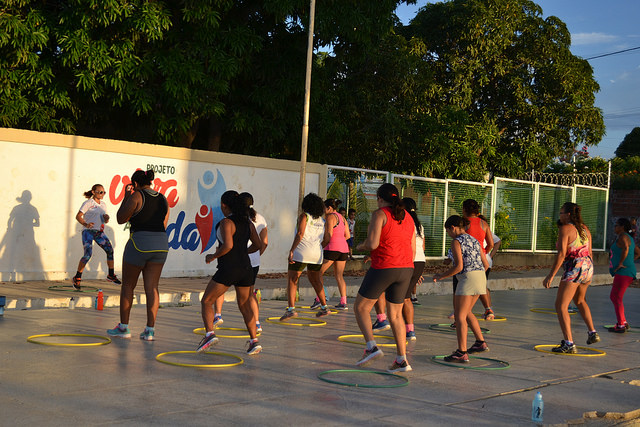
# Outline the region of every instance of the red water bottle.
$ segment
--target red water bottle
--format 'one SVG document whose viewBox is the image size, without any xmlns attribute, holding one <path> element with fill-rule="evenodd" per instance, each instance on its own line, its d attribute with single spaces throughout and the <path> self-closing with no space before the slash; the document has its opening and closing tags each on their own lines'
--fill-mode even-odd
<svg viewBox="0 0 640 427">
<path fill-rule="evenodd" d="M 99 310 L 103 310 L 104 304 L 104 300 L 103 291 L 100 289 L 99 288 L 98 295 L 96 301 L 96 309 Z"/>
</svg>

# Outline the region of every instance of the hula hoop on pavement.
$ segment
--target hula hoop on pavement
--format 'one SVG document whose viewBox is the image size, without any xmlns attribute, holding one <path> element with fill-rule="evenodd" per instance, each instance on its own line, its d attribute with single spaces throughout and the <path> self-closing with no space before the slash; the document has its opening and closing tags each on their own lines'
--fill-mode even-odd
<svg viewBox="0 0 640 427">
<path fill-rule="evenodd" d="M 53 285 L 48 287 L 49 290 L 56 291 L 67 291 L 83 293 L 87 293 L 98 292 L 99 289 L 95 287 L 86 286 L 82 286 L 80 290 L 78 290 L 74 289 L 72 285 Z M 65 288 L 69 288 L 70 289 L 65 289 Z"/>
<path fill-rule="evenodd" d="M 507 369 L 511 366 L 508 362 L 497 359 L 488 358 L 475 356 L 469 356 L 470 359 L 475 359 L 488 361 L 497 363 L 503 366 L 493 367 L 485 367 L 471 366 L 467 363 L 448 362 L 444 361 L 444 356 L 432 356 L 431 360 L 436 363 L 441 364 L 447 366 L 457 367 L 466 369 L 477 370 L 498 370 Z"/>
<path fill-rule="evenodd" d="M 348 343 L 356 344 L 361 345 L 365 345 L 364 336 L 361 334 L 356 334 L 352 335 L 342 335 L 337 338 L 338 341 Z M 389 339 L 395 341 L 394 337 L 392 336 L 378 335 L 374 335 L 374 338 L 379 339 Z M 381 347 L 395 347 L 397 343 L 393 342 L 394 343 L 375 343 Z M 362 341 L 353 340 L 350 338 L 362 338 Z"/>
<path fill-rule="evenodd" d="M 238 338 L 243 339 L 250 338 L 250 335 L 246 334 L 242 335 L 225 335 L 216 333 L 216 336 L 222 338 Z M 224 327 L 218 327 L 213 330 L 216 331 L 222 330 L 237 331 L 243 331 L 248 332 L 247 328 Z M 205 328 L 201 327 L 202 328 L 197 328 L 192 331 L 195 334 L 202 335 L 206 335 Z M 260 336 L 262 332 L 257 332 L 256 336 Z"/>
<path fill-rule="evenodd" d="M 629 327 L 626 332 L 633 333 L 640 333 L 640 328 L 636 327 Z M 603 327 L 607 329 L 615 327 L 615 325 L 603 325 Z"/>
<path fill-rule="evenodd" d="M 322 372 L 317 375 L 319 379 L 326 382 L 345 386 L 365 388 L 394 388 L 407 386 L 409 382 L 408 378 L 396 374 L 385 372 L 368 370 L 348 369 L 336 369 Z M 382 385 L 378 384 L 372 384 L 350 383 L 333 380 L 323 377 L 326 375 L 333 373 L 344 373 L 367 374 L 382 375 L 388 377 L 392 377 L 402 381 L 398 383 Z"/>
<path fill-rule="evenodd" d="M 456 333 L 456 329 L 451 327 L 449 323 L 442 323 L 438 324 L 432 324 L 427 327 L 430 329 L 439 332 L 452 333 Z M 489 329 L 480 327 L 481 331 L 484 334 L 490 334 L 491 332 Z M 471 328 L 468 328 L 468 334 L 473 334 Z"/>
<path fill-rule="evenodd" d="M 581 357 L 596 357 L 605 356 L 607 352 L 594 348 L 580 346 L 576 346 L 577 349 L 586 350 L 594 353 L 588 354 L 584 354 L 578 353 L 574 354 L 568 353 L 557 353 L 549 350 L 545 350 L 542 348 L 553 348 L 559 346 L 551 343 L 550 345 L 535 345 L 534 349 L 541 352 L 553 354 L 558 355 L 570 356 Z"/>
<path fill-rule="evenodd" d="M 291 319 L 307 320 L 311 322 L 318 322 L 316 323 L 293 323 L 289 321 L 280 321 L 278 317 L 270 317 L 265 320 L 269 323 L 291 326 L 296 326 L 311 327 L 322 326 L 326 325 L 326 322 L 321 320 L 305 317 L 295 317 Z"/>
<path fill-rule="evenodd" d="M 474 313 L 474 316 L 480 320 L 495 322 L 506 321 L 507 319 L 506 317 L 500 316 L 495 315 L 494 319 L 485 319 L 483 314 Z"/>
<path fill-rule="evenodd" d="M 60 346 L 81 347 L 98 346 L 110 344 L 112 340 L 108 337 L 98 335 L 88 334 L 66 334 L 41 334 L 29 336 L 26 341 L 36 344 L 52 346 Z M 62 343 L 48 342 L 38 341 L 37 338 L 42 338 L 45 337 L 86 337 L 97 338 L 104 341 L 99 342 L 85 343 Z"/>
<path fill-rule="evenodd" d="M 544 308 L 531 308 L 530 310 L 531 312 L 547 314 L 556 314 L 558 313 L 554 310 L 556 309 Z M 576 311 L 568 311 L 568 312 L 569 315 L 573 315 L 577 313 Z"/>
<path fill-rule="evenodd" d="M 168 352 L 161 353 L 156 356 L 156 360 L 163 363 L 175 366 L 185 367 L 208 368 L 223 368 L 237 366 L 243 364 L 244 360 L 240 357 L 232 354 L 219 352 L 213 352 L 181 351 L 170 351 Z M 193 364 L 173 362 L 161 359 L 163 356 L 172 354 L 201 354 L 223 356 L 230 357 L 238 361 L 224 364 Z"/>
</svg>

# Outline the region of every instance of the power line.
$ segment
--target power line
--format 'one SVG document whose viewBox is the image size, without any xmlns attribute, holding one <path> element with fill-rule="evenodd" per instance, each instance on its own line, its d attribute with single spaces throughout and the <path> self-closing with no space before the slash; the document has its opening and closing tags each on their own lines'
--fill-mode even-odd
<svg viewBox="0 0 640 427">
<path fill-rule="evenodd" d="M 627 52 L 636 50 L 640 49 L 640 46 L 636 47 L 635 47 L 617 51 L 603 54 L 586 58 L 584 59 L 589 60 L 605 57 L 614 55 Z"/>
</svg>

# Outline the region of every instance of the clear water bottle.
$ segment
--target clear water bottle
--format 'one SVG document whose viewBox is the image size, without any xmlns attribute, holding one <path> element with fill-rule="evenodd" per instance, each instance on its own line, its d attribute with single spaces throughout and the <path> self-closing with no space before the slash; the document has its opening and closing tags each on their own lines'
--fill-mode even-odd
<svg viewBox="0 0 640 427">
<path fill-rule="evenodd" d="M 68 308 L 72 310 L 75 309 L 76 305 L 76 301 L 75 301 L 74 297 L 71 297 Z"/>
<path fill-rule="evenodd" d="M 544 404 L 541 392 L 537 392 L 532 402 L 532 412 L 531 421 L 538 423 L 543 423 L 543 416 Z"/>
</svg>

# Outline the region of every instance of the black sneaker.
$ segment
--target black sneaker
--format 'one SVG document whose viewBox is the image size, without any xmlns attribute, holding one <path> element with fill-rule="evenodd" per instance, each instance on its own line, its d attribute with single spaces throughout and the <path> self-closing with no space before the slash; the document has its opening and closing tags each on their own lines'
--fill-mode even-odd
<svg viewBox="0 0 640 427">
<path fill-rule="evenodd" d="M 393 364 L 388 368 L 387 372 L 391 373 L 400 372 L 407 372 L 412 370 L 412 367 L 408 364 L 406 360 L 403 360 L 402 363 L 398 363 L 397 360 L 394 360 Z"/>
<path fill-rule="evenodd" d="M 628 329 L 623 326 L 624 327 L 620 327 L 620 326 L 616 324 L 614 327 L 607 328 L 609 332 L 620 333 L 626 333 Z"/>
<path fill-rule="evenodd" d="M 476 341 L 475 342 L 467 351 L 470 354 L 489 351 L 489 348 L 485 341 L 482 342 Z"/>
<path fill-rule="evenodd" d="M 596 343 L 600 341 L 600 338 L 597 332 L 589 332 L 588 335 L 587 344 L 590 345 Z"/>
<path fill-rule="evenodd" d="M 199 345 L 196 350 L 198 352 L 202 352 L 218 342 L 218 338 L 214 335 L 216 334 L 212 334 L 204 337 L 201 341 Z"/>
<path fill-rule="evenodd" d="M 252 355 L 260 353 L 262 351 L 262 347 L 257 340 L 253 342 L 249 341 L 249 345 L 247 351 L 245 352 L 249 355 Z"/>
<path fill-rule="evenodd" d="M 412 303 L 412 304 L 417 306 L 421 305 L 420 302 L 419 302 L 417 297 L 411 297 L 411 299 L 410 299 Z"/>
<path fill-rule="evenodd" d="M 320 308 L 322 304 L 318 298 L 317 297 L 311 305 L 310 304 L 310 309 L 313 310 Z"/>
<path fill-rule="evenodd" d="M 468 352 L 462 353 L 458 348 L 455 352 L 448 356 L 444 357 L 444 361 L 448 362 L 459 363 L 468 363 L 469 361 L 469 357 L 467 353 Z"/>
<path fill-rule="evenodd" d="M 577 353 L 577 349 L 575 345 L 575 344 L 568 345 L 566 341 L 562 339 L 560 346 L 556 347 L 552 349 L 552 352 L 566 354 L 575 354 Z"/>
<path fill-rule="evenodd" d="M 328 314 L 330 313 L 328 308 L 320 308 L 320 310 L 316 313 L 316 317 L 322 317 L 330 315 Z"/>
<path fill-rule="evenodd" d="M 383 356 L 383 352 L 376 346 L 369 350 L 365 349 L 363 356 L 356 364 L 358 366 L 364 366 L 370 362 L 375 359 Z"/>
<path fill-rule="evenodd" d="M 108 281 L 112 282 L 117 285 L 121 285 L 121 281 L 116 277 L 118 276 L 112 275 L 108 275 L 107 278 Z"/>
<path fill-rule="evenodd" d="M 72 286 L 74 289 L 75 290 L 80 291 L 81 289 L 80 282 L 81 284 L 81 277 L 75 277 L 75 275 L 72 279 Z"/>
</svg>

